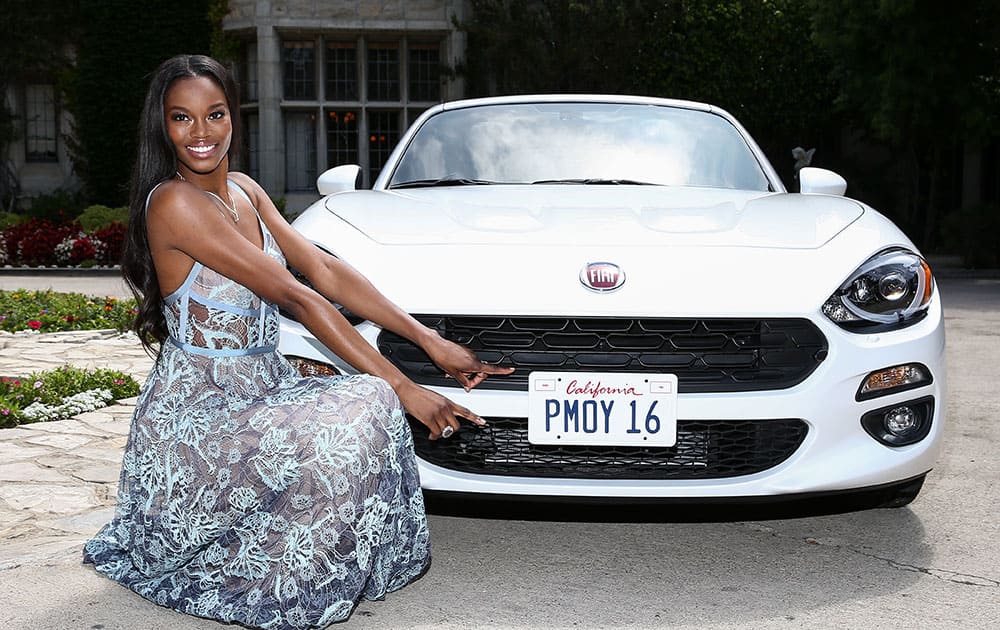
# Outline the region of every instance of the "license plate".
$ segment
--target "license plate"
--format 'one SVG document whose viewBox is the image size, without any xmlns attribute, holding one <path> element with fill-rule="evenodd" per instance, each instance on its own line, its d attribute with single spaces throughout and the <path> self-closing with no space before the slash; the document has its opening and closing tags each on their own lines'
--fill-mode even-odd
<svg viewBox="0 0 1000 630">
<path fill-rule="evenodd" d="M 529 377 L 528 441 L 534 445 L 585 445 L 670 447 L 676 444 L 677 376 L 671 374 L 548 372 L 532 372 Z"/>
</svg>

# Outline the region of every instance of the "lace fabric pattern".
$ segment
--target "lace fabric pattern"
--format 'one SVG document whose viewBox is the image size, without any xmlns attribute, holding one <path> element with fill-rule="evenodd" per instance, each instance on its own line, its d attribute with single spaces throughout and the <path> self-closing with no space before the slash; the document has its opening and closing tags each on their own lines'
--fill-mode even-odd
<svg viewBox="0 0 1000 630">
<path fill-rule="evenodd" d="M 315 628 L 348 618 L 359 598 L 378 599 L 423 574 L 430 561 L 428 530 L 409 428 L 395 393 L 383 380 L 370 376 L 302 377 L 275 349 L 278 332 L 276 309 L 236 282 L 196 263 L 184 285 L 166 300 L 165 312 L 172 340 L 164 345 L 137 403 L 123 460 L 115 518 L 84 546 L 84 559 L 103 574 L 157 604 L 202 617 L 267 629 Z M 283 255 L 262 221 L 265 252 L 283 262 Z"/>
</svg>

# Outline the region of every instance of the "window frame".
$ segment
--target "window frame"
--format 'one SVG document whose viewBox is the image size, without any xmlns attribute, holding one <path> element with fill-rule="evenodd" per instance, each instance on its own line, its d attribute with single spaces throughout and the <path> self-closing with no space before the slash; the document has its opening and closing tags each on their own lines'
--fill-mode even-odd
<svg viewBox="0 0 1000 630">
<path fill-rule="evenodd" d="M 411 123 L 425 110 L 445 99 L 445 75 L 439 61 L 445 58 L 449 33 L 445 32 L 426 34 L 393 34 L 368 31 L 362 32 L 331 31 L 308 35 L 301 32 L 279 33 L 281 50 L 280 77 L 281 95 L 279 108 L 281 121 L 282 149 L 286 165 L 285 192 L 292 194 L 306 192 L 300 188 L 290 189 L 287 174 L 289 150 L 285 118 L 289 114 L 312 110 L 316 117 L 314 161 L 313 167 L 317 175 L 332 167 L 341 165 L 329 146 L 329 134 L 334 131 L 328 128 L 327 117 L 331 111 L 353 111 L 357 117 L 357 134 L 354 163 L 362 168 L 362 186 L 370 187 L 394 147 L 396 142 L 381 156 L 382 164 L 373 163 L 369 129 L 369 113 L 390 111 L 396 113 L 397 142 Z M 410 101 L 410 47 L 427 47 L 437 46 L 440 72 L 438 100 Z M 285 52 L 287 43 L 310 43 L 313 54 L 313 72 L 314 98 L 308 99 L 297 96 L 290 98 L 285 95 L 286 71 Z M 397 98 L 392 100 L 375 100 L 369 97 L 370 49 L 387 45 L 393 45 L 397 51 L 396 68 Z M 354 45 L 355 81 L 355 99 L 328 98 L 330 83 L 328 51 L 337 45 L 344 46 Z"/>
<path fill-rule="evenodd" d="M 25 84 L 22 94 L 23 112 L 23 132 L 25 161 L 31 163 L 57 163 L 59 159 L 59 128 L 60 110 L 55 85 L 51 83 L 39 82 Z M 35 114 L 33 107 L 37 105 L 38 101 L 33 99 L 31 93 L 36 88 L 47 88 L 48 102 L 43 103 L 42 112 Z M 38 119 L 50 113 L 52 117 L 41 120 L 44 136 L 40 136 L 37 131 L 33 132 L 38 126 Z M 32 150 L 40 143 L 46 145 L 44 151 Z M 51 145 L 51 152 L 48 151 L 48 145 Z M 51 129 L 51 137 L 47 132 Z"/>
</svg>

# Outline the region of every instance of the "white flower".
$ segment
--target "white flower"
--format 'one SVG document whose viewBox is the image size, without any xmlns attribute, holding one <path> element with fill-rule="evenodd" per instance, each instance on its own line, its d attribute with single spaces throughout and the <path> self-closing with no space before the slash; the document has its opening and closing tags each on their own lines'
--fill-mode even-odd
<svg viewBox="0 0 1000 630">
<path fill-rule="evenodd" d="M 57 405 L 47 405 L 37 401 L 22 410 L 22 415 L 30 421 L 37 422 L 65 419 L 87 411 L 91 411 L 105 407 L 107 403 L 113 400 L 113 396 L 108 389 L 94 389 L 63 398 L 61 403 Z"/>
<path fill-rule="evenodd" d="M 77 242 L 81 240 L 89 240 L 95 251 L 95 257 L 100 258 L 107 247 L 104 242 L 81 231 L 74 235 L 67 236 L 63 241 L 56 245 L 54 252 L 57 260 L 63 264 L 70 264 L 72 257 L 73 249 Z"/>
</svg>

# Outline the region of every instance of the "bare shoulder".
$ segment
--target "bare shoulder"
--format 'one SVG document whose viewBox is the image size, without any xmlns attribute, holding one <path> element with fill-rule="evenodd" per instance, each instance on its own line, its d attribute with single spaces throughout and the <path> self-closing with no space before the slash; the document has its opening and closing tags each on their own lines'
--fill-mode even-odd
<svg viewBox="0 0 1000 630">
<path fill-rule="evenodd" d="M 156 188 L 151 195 L 147 209 L 147 224 L 151 243 L 167 246 L 176 246 L 180 240 L 185 240 L 193 236 L 213 233 L 218 235 L 220 226 L 225 224 L 210 198 L 190 183 L 171 180 L 163 183 Z"/>
<path fill-rule="evenodd" d="M 147 213 L 161 213 L 178 205 L 189 205 L 200 198 L 197 188 L 190 184 L 173 179 L 169 179 L 155 187 L 149 197 L 149 205 L 146 209 Z"/>
<path fill-rule="evenodd" d="M 175 217 L 178 212 L 182 212 L 186 209 L 197 210 L 199 203 L 204 201 L 203 197 L 196 188 L 189 184 L 175 180 L 167 180 L 158 185 L 152 192 L 149 198 L 147 209 L 147 215 L 151 219 L 167 214 Z"/>
</svg>

